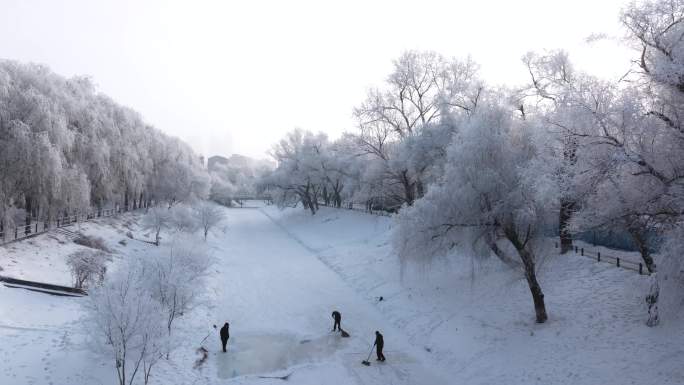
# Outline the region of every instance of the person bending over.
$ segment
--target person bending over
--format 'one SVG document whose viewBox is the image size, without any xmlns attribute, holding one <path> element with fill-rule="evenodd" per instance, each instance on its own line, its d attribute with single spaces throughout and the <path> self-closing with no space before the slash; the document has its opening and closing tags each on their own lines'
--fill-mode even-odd
<svg viewBox="0 0 684 385">
<path fill-rule="evenodd" d="M 341 313 L 336 310 L 332 312 L 332 317 L 334 320 L 333 332 L 337 330 L 342 331 L 341 326 Z"/>
</svg>

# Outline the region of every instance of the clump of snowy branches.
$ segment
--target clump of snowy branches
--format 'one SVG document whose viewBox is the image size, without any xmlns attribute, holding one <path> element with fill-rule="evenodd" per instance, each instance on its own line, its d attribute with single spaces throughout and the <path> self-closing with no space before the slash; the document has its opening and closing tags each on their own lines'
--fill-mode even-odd
<svg viewBox="0 0 684 385">
<path fill-rule="evenodd" d="M 161 206 L 152 207 L 143 217 L 141 223 L 141 229 L 151 231 L 154 235 L 154 245 L 160 246 L 162 232 L 167 231 L 179 234 L 192 234 L 201 229 L 205 242 L 210 232 L 216 229 L 225 219 L 225 213 L 223 208 L 217 204 L 209 201 L 199 200 L 195 200 L 186 204 L 175 205 L 171 207 Z"/>
<path fill-rule="evenodd" d="M 201 230 L 206 241 L 208 234 L 221 224 L 225 219 L 225 213 L 223 208 L 213 202 L 205 201 L 196 202 L 192 209 L 194 214 L 194 221 Z"/>
<path fill-rule="evenodd" d="M 203 290 L 203 279 L 212 262 L 206 250 L 195 246 L 190 247 L 189 240 L 181 237 L 175 242 L 159 248 L 143 258 L 126 264 L 114 274 L 106 277 L 102 285 L 92 290 L 88 299 L 89 319 L 91 334 L 95 340 L 92 345 L 94 350 L 114 360 L 119 385 L 131 385 L 141 372 L 146 385 L 149 381 L 152 369 L 159 360 L 167 357 L 178 343 L 174 341 L 174 320 L 192 310 Z"/>
<path fill-rule="evenodd" d="M 80 250 L 68 256 L 66 262 L 72 274 L 75 288 L 86 288 L 103 283 L 107 269 L 106 264 L 111 261 L 111 256 L 106 252 L 99 250 Z"/>
<path fill-rule="evenodd" d="M 91 345 L 95 351 L 113 359 L 119 385 L 132 385 L 138 373 L 143 372 L 146 384 L 152 367 L 161 357 L 160 347 L 168 345 L 162 341 L 167 337 L 161 304 L 148 294 L 144 284 L 144 272 L 139 266 L 131 265 L 107 278 L 102 286 L 90 292 L 88 306 L 90 317 L 91 336 L 94 340 Z"/>
<path fill-rule="evenodd" d="M 73 241 L 74 243 L 91 248 L 103 251 L 104 252 L 110 252 L 109 248 L 106 245 L 104 239 L 100 237 L 92 236 L 81 235 Z"/>
<path fill-rule="evenodd" d="M 155 206 L 149 210 L 143 217 L 141 223 L 141 229 L 151 231 L 154 233 L 154 244 L 158 246 L 160 245 L 162 230 L 169 228 L 172 224 L 172 217 L 170 209 L 165 207 Z"/>
</svg>

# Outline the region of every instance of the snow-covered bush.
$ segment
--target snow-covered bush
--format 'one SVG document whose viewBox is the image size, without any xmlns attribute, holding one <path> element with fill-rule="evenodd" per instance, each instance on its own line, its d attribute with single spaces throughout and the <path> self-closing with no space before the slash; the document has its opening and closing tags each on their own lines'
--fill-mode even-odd
<svg viewBox="0 0 684 385">
<path fill-rule="evenodd" d="M 225 220 L 225 213 L 224 209 L 215 203 L 207 201 L 200 201 L 193 206 L 194 218 L 194 223 L 196 223 L 202 231 L 204 236 L 205 241 L 206 241 L 208 234 Z"/>
<path fill-rule="evenodd" d="M 94 350 L 114 359 L 120 385 L 132 385 L 137 374 L 142 371 L 145 384 L 149 381 L 151 370 L 160 358 L 167 356 L 179 344 L 174 342 L 173 325 L 175 319 L 193 309 L 204 289 L 203 280 L 212 262 L 206 249 L 195 245 L 189 236 L 179 235 L 174 241 L 145 254 L 145 258 L 141 258 L 126 264 L 113 275 L 106 277 L 102 285 L 92 290 L 88 300 L 89 324 L 96 343 L 91 345 Z"/>
<path fill-rule="evenodd" d="M 149 210 L 142 219 L 141 224 L 142 229 L 154 232 L 155 236 L 155 245 L 159 246 L 161 238 L 160 235 L 161 231 L 168 228 L 172 222 L 172 218 L 170 210 L 163 207 L 155 206 Z"/>
<path fill-rule="evenodd" d="M 144 380 L 147 385 L 151 369 L 162 355 L 162 347 L 167 345 L 164 341 L 167 336 L 161 304 L 150 295 L 145 285 L 146 280 L 143 269 L 139 265 L 131 264 L 106 279 L 102 286 L 91 291 L 88 300 L 90 334 L 94 340 L 90 345 L 96 352 L 113 359 L 119 385 L 132 385 L 138 373 L 143 370 Z"/>
<path fill-rule="evenodd" d="M 75 243 L 87 247 L 103 251 L 104 252 L 109 253 L 110 251 L 106 245 L 104 239 L 100 237 L 82 235 L 72 241 Z"/>
<path fill-rule="evenodd" d="M 179 236 L 170 245 L 162 247 L 146 257 L 143 261 L 146 273 L 146 286 L 151 296 L 161 304 L 161 311 L 165 317 L 165 327 L 170 335 L 173 323 L 176 318 L 192 309 L 197 303 L 198 298 L 204 289 L 203 280 L 212 262 L 208 252 L 204 247 L 196 245 L 189 236 Z"/>
<path fill-rule="evenodd" d="M 169 226 L 173 231 L 192 233 L 196 231 L 199 225 L 198 221 L 195 215 L 193 208 L 185 204 L 177 205 L 170 209 L 170 221 Z"/>
<path fill-rule="evenodd" d="M 67 265 L 71 271 L 75 288 L 85 288 L 102 283 L 105 277 L 107 263 L 111 261 L 111 256 L 106 252 L 99 250 L 80 250 L 67 257 Z"/>
</svg>

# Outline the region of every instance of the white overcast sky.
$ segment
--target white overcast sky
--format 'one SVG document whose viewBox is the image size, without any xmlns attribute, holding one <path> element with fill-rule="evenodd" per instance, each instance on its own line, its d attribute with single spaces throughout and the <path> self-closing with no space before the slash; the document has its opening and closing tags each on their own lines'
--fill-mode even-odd
<svg viewBox="0 0 684 385">
<path fill-rule="evenodd" d="M 238 153 L 262 158 L 273 143 L 294 127 L 326 132 L 335 137 L 345 130 L 353 130 L 352 108 L 363 100 L 367 89 L 384 81 L 392 67 L 392 60 L 406 49 L 434 50 L 449 56 L 472 56 L 481 66 L 481 74 L 489 83 L 514 85 L 528 80 L 520 58 L 528 50 L 565 48 L 578 67 L 601 76 L 617 77 L 627 70 L 631 53 L 610 40 L 588 45 L 583 40 L 593 32 L 622 36 L 617 19 L 624 0 L 526 0 L 504 1 L 469 0 L 359 1 L 206 1 L 0 0 L 0 57 L 46 64 L 62 76 L 91 75 L 99 90 L 140 112 L 149 123 L 190 143 L 197 152 L 207 155 Z"/>
</svg>

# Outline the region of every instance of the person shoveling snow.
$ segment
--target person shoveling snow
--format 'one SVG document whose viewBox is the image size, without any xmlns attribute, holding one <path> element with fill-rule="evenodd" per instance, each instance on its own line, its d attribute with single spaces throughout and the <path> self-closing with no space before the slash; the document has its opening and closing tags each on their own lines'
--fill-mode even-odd
<svg viewBox="0 0 684 385">
<path fill-rule="evenodd" d="M 372 353 L 373 347 L 376 347 L 377 361 L 385 362 L 385 357 L 383 353 L 384 343 L 384 339 L 382 335 L 379 331 L 375 332 L 376 337 L 374 343 L 369 352 L 368 358 L 362 362 L 363 365 L 370 366 L 370 357 Z"/>
<path fill-rule="evenodd" d="M 334 320 L 333 332 L 337 330 L 339 330 L 341 334 L 342 337 L 350 337 L 349 333 L 342 329 L 341 326 L 341 313 L 336 310 L 332 312 L 332 317 Z"/>
<path fill-rule="evenodd" d="M 378 331 L 375 332 L 376 337 L 374 345 L 375 345 L 376 349 L 377 356 L 377 360 L 383 362 L 385 361 L 385 357 L 383 353 L 384 343 L 384 339 L 382 334 Z"/>
<path fill-rule="evenodd" d="M 342 331 L 341 326 L 341 313 L 338 311 L 336 310 L 332 312 L 332 317 L 334 320 L 333 332 L 339 329 L 341 331 Z"/>
</svg>

